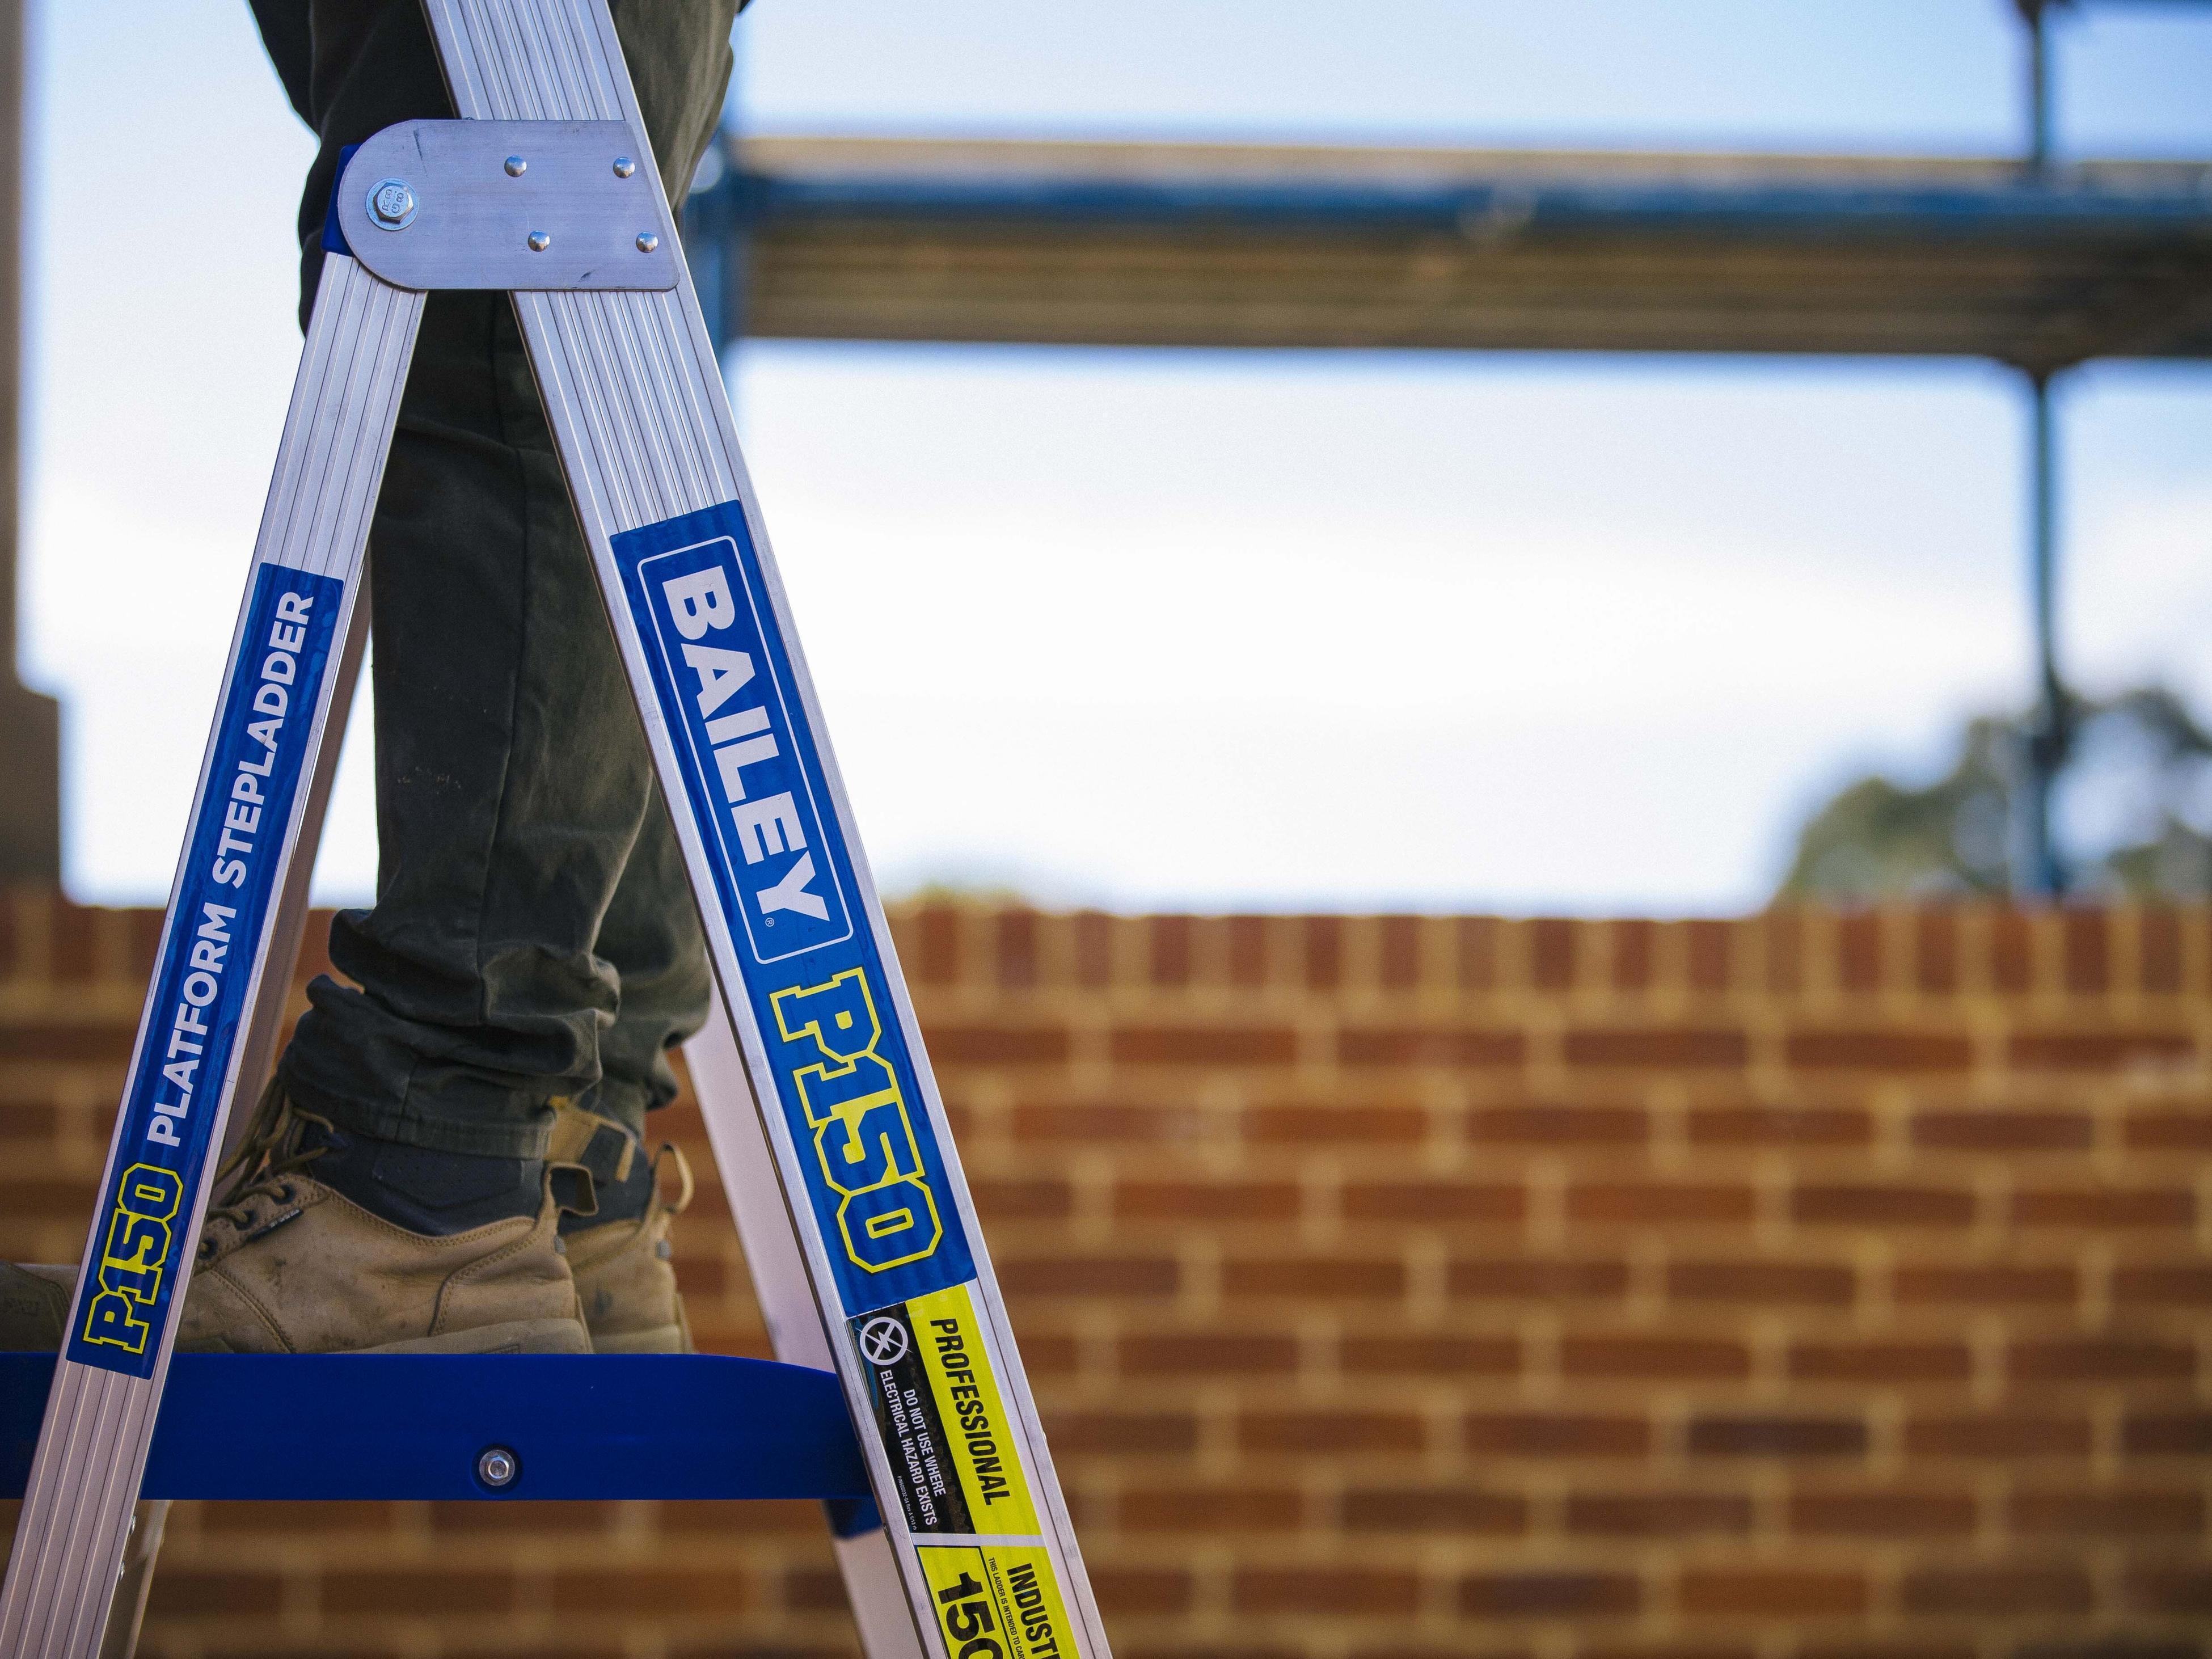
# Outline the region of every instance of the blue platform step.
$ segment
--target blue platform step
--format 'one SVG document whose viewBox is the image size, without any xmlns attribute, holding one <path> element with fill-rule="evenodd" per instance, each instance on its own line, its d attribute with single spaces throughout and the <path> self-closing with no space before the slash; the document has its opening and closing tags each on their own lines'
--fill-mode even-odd
<svg viewBox="0 0 2212 1659">
<path fill-rule="evenodd" d="M 179 1355 L 173 1361 L 142 1488 L 145 1498 L 229 1499 L 829 1499 L 836 1529 L 846 1535 L 876 1525 L 864 1468 L 838 1381 L 827 1371 L 712 1355 L 575 1356 Z M 23 1494 L 56 1360 L 51 1353 L 0 1353 L 0 1498 Z"/>
</svg>

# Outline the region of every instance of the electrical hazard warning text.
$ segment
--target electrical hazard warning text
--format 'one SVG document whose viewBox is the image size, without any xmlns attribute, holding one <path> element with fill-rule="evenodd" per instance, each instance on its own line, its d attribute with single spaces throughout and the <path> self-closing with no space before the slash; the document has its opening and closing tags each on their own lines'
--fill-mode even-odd
<svg viewBox="0 0 2212 1659">
<path fill-rule="evenodd" d="M 899 1491 L 908 1528 L 915 1533 L 967 1534 L 1035 1534 L 1039 1528 L 1018 1432 L 1006 1409 L 968 1286 L 961 1285 L 873 1311 L 850 1322 L 855 1346 L 871 1376 L 874 1415 Z"/>
</svg>

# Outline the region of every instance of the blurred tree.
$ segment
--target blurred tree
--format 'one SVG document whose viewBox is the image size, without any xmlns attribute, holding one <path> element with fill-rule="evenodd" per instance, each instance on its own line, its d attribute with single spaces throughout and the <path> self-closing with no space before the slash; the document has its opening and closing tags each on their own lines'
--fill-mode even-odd
<svg viewBox="0 0 2212 1659">
<path fill-rule="evenodd" d="M 2212 739 L 2177 696 L 2156 687 L 2129 691 L 2104 702 L 2069 699 L 2068 758 L 2054 793 L 2052 817 L 2068 894 L 2082 896 L 2202 897 L 2212 894 Z M 2013 889 L 2019 792 L 2025 779 L 2026 721 L 1987 716 L 1968 725 L 1958 763 L 1948 775 L 1925 788 L 1910 789 L 1879 775 L 1850 784 L 1812 817 L 1801 832 L 1796 858 L 1777 897 L 1847 902 L 1996 895 Z"/>
</svg>

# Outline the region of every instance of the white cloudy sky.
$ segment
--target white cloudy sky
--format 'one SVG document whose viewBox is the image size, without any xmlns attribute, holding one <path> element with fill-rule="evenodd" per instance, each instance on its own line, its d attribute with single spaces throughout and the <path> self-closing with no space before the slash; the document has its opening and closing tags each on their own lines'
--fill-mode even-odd
<svg viewBox="0 0 2212 1659">
<path fill-rule="evenodd" d="M 2026 433 L 2017 387 L 1984 366 L 755 346 L 740 354 L 739 418 L 869 845 L 890 888 L 943 878 L 1113 905 L 1381 905 L 1680 913 L 1746 908 L 1771 884 L 1801 815 L 1838 781 L 1874 763 L 1925 775 L 1966 713 L 2018 699 L 2027 678 L 2021 564 Z M 25 676 L 67 699 L 68 880 L 81 897 L 143 901 L 165 890 L 294 363 L 292 210 L 309 146 L 261 61 L 241 0 L 91 8 L 42 0 L 36 30 Z M 757 129 L 1992 152 L 2017 143 L 2017 40 L 2002 0 L 1560 0 L 1540 9 L 1489 0 L 1211 0 L 1042 8 L 1017 0 L 761 0 L 742 26 L 744 118 Z M 2154 367 L 2087 373 L 2065 394 L 2068 652 L 2092 688 L 2163 676 L 2212 708 L 2212 373 Z M 2061 140 L 2070 153 L 2212 155 L 2212 9 L 2111 4 L 2063 25 Z M 318 880 L 327 901 L 365 896 L 375 867 L 366 726 L 356 724 Z"/>
</svg>

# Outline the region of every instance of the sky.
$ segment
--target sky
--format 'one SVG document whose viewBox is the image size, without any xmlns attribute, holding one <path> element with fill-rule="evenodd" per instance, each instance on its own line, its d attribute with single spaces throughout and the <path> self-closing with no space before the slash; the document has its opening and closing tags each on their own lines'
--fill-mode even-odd
<svg viewBox="0 0 2212 1659">
<path fill-rule="evenodd" d="M 867 846 L 888 890 L 941 882 L 1120 908 L 1363 908 L 1650 914 L 1734 913 L 1759 904 L 1786 864 L 1796 827 L 1838 784 L 1876 767 L 1910 780 L 1939 773 L 1965 718 L 2026 697 L 2024 401 L 2011 376 L 1980 364 L 750 344 L 734 362 L 738 422 Z M 64 699 L 66 881 L 81 899 L 144 902 L 167 890 L 298 351 L 293 211 L 311 146 L 260 56 L 242 0 L 125 7 L 34 4 L 23 674 Z M 2002 154 L 2021 142 L 2020 42 L 2006 0 L 1373 1 L 1356 9 L 1287 0 L 1037 7 L 1032 0 L 759 0 L 740 24 L 737 118 L 750 131 Z M 2112 366 L 2074 375 L 2061 392 L 2067 663 L 2092 691 L 2161 678 L 2212 710 L 2212 372 Z M 2111 1 L 2057 25 L 2058 146 L 2067 155 L 2212 156 L 2212 7 Z M 375 865 L 366 708 L 350 731 L 316 882 L 322 902 L 365 902 Z"/>
</svg>

